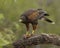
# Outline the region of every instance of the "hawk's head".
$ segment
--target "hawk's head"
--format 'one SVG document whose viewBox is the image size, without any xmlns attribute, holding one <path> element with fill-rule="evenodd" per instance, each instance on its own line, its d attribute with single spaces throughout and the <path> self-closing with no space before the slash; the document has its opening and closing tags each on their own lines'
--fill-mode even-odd
<svg viewBox="0 0 60 48">
<path fill-rule="evenodd" d="M 49 15 L 45 10 L 41 9 L 37 9 L 41 17 L 42 16 L 49 16 Z"/>
</svg>

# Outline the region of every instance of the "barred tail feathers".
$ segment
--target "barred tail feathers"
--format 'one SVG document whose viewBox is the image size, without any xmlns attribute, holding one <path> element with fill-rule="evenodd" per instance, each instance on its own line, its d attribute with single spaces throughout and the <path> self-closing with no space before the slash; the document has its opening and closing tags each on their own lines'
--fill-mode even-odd
<svg viewBox="0 0 60 48">
<path fill-rule="evenodd" d="M 44 20 L 52 24 L 55 24 L 55 22 L 45 17 L 40 20 Z"/>
</svg>

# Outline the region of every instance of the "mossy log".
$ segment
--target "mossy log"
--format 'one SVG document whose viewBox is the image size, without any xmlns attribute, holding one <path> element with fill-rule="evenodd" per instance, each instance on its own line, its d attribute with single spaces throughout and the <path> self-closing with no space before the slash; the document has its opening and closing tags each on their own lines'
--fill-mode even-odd
<svg viewBox="0 0 60 48">
<path fill-rule="evenodd" d="M 13 48 L 26 48 L 27 46 L 31 46 L 41 44 L 51 44 L 55 45 L 60 46 L 60 36 L 51 34 L 47 34 L 43 33 L 39 35 L 35 35 L 28 37 L 30 38 L 26 38 L 26 36 L 23 36 L 22 39 L 16 41 L 12 43 Z M 5 46 L 4 46 L 4 48 L 9 48 Z"/>
</svg>

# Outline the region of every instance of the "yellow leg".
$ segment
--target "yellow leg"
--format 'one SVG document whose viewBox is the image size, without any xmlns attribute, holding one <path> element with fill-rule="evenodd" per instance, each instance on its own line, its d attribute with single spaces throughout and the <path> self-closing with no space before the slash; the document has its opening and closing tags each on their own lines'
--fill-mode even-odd
<svg viewBox="0 0 60 48">
<path fill-rule="evenodd" d="M 33 35 L 35 31 L 33 29 L 32 33 Z"/>
</svg>

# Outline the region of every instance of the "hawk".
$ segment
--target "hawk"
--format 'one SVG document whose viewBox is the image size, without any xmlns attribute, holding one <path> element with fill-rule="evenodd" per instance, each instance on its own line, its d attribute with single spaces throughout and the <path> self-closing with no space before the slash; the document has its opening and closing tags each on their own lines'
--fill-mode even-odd
<svg viewBox="0 0 60 48">
<path fill-rule="evenodd" d="M 32 31 L 32 35 L 33 35 L 36 29 L 38 24 L 38 20 L 41 19 L 39 20 L 44 20 L 53 24 L 55 23 L 51 20 L 45 17 L 45 16 L 49 16 L 49 15 L 45 10 L 41 9 L 30 9 L 26 11 L 22 14 L 21 15 L 19 19 L 19 23 L 20 22 L 26 25 L 27 32 L 26 33 L 27 37 L 29 34 L 29 24 L 32 24 L 33 30 Z"/>
</svg>

